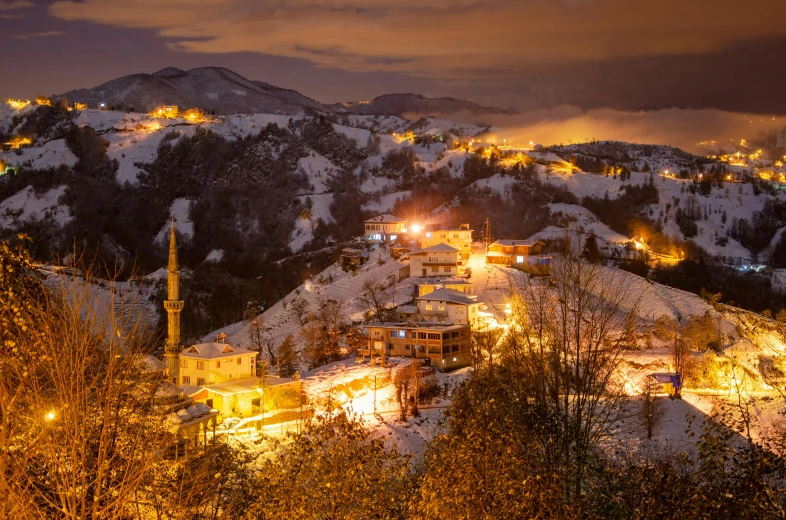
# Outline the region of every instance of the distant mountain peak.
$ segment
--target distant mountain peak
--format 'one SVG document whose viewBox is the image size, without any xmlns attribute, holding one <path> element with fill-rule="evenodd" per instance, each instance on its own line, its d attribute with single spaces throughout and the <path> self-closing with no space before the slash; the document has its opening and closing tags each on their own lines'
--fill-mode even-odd
<svg viewBox="0 0 786 520">
<path fill-rule="evenodd" d="M 401 116 L 408 113 L 423 115 L 446 115 L 464 112 L 478 115 L 497 114 L 515 114 L 516 110 L 483 106 L 472 101 L 450 97 L 429 98 L 420 94 L 410 93 L 392 93 L 378 96 L 370 101 L 346 102 L 329 106 L 339 112 L 348 112 L 356 114 L 380 114 Z"/>
<path fill-rule="evenodd" d="M 166 67 L 152 74 L 154 77 L 161 78 L 166 78 L 183 75 L 187 73 L 183 70 L 175 67 Z"/>
</svg>

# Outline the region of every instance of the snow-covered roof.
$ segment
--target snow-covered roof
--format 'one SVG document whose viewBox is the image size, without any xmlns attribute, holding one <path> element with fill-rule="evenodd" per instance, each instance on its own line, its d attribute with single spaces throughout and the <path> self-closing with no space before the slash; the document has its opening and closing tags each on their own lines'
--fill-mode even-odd
<svg viewBox="0 0 786 520">
<path fill-rule="evenodd" d="M 399 329 L 410 329 L 414 328 L 421 329 L 430 329 L 441 332 L 459 330 L 468 327 L 468 325 L 454 324 L 442 324 L 431 322 L 387 322 L 368 324 L 364 328 L 376 328 Z"/>
<path fill-rule="evenodd" d="M 490 245 L 513 246 L 532 246 L 536 244 L 543 244 L 543 242 L 536 240 L 528 239 L 524 240 L 508 239 L 501 239 L 495 241 Z"/>
<path fill-rule="evenodd" d="M 398 223 L 407 222 L 407 219 L 402 219 L 393 215 L 388 214 L 384 214 L 372 218 L 368 220 L 364 221 L 364 223 Z"/>
<path fill-rule="evenodd" d="M 256 352 L 240 347 L 232 347 L 230 344 L 213 342 L 193 345 L 187 348 L 181 353 L 181 357 L 193 359 L 213 359 L 248 354 L 256 354 Z"/>
<path fill-rule="evenodd" d="M 443 301 L 465 305 L 469 305 L 478 303 L 477 296 L 467 294 L 463 292 L 446 288 L 442 288 L 417 298 L 418 301 Z"/>
<path fill-rule="evenodd" d="M 413 314 L 417 312 L 417 307 L 414 305 L 400 305 L 396 307 L 396 311 L 400 313 L 407 314 Z"/>
<path fill-rule="evenodd" d="M 410 253 L 410 255 L 433 253 L 455 252 L 456 253 L 460 252 L 460 250 L 454 247 L 444 243 L 440 243 L 433 246 Z"/>
</svg>

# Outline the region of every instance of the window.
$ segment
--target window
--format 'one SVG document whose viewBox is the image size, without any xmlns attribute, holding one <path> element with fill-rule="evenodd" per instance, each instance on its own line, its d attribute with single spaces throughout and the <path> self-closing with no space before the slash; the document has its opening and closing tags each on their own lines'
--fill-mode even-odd
<svg viewBox="0 0 786 520">
<path fill-rule="evenodd" d="M 238 357 L 237 360 L 237 365 L 241 365 L 242 363 L 242 357 Z"/>
<path fill-rule="evenodd" d="M 399 333 L 398 337 L 404 339 L 407 337 L 406 330 L 400 330 Z"/>
<path fill-rule="evenodd" d="M 213 406 L 213 399 L 211 398 L 205 400 L 205 404 L 211 408 L 212 410 Z"/>
<path fill-rule="evenodd" d="M 186 385 L 190 385 L 190 376 L 183 376 L 182 379 L 182 384 Z"/>
<path fill-rule="evenodd" d="M 432 267 L 431 271 L 433 272 L 431 273 L 439 273 L 439 267 Z"/>
<path fill-rule="evenodd" d="M 409 346 L 408 344 L 404 346 L 405 350 L 410 350 L 410 344 Z"/>
<path fill-rule="evenodd" d="M 205 386 L 205 378 L 202 378 L 198 377 L 197 380 L 197 386 Z"/>
<path fill-rule="evenodd" d="M 428 339 L 431 340 L 437 340 L 441 339 L 441 334 L 437 333 L 428 333 Z"/>
<path fill-rule="evenodd" d="M 520 255 L 519 255 L 517 256 L 516 257 L 516 262 L 519 263 L 524 263 L 524 256 Z"/>
<path fill-rule="evenodd" d="M 454 233 L 453 237 L 454 239 L 458 239 L 459 238 L 459 234 L 455 233 Z"/>
<path fill-rule="evenodd" d="M 432 234 L 431 232 L 427 232 L 426 235 L 427 238 L 432 238 Z"/>
<path fill-rule="evenodd" d="M 204 370 L 204 362 L 202 361 L 197 361 L 196 366 L 197 370 Z"/>
<path fill-rule="evenodd" d="M 221 361 L 216 361 L 216 368 L 220 368 L 221 366 Z"/>
<path fill-rule="evenodd" d="M 426 308 L 427 311 L 432 311 L 433 309 L 433 305 L 431 304 L 426 304 L 425 308 Z"/>
<path fill-rule="evenodd" d="M 438 308 L 439 311 L 445 311 L 446 309 L 445 305 L 439 305 Z"/>
<path fill-rule="evenodd" d="M 450 273 L 452 269 L 452 268 L 448 266 L 447 266 L 443 268 L 443 271 L 446 273 Z"/>
<path fill-rule="evenodd" d="M 418 334 L 418 338 L 421 339 L 425 339 L 427 338 L 427 334 L 424 332 L 419 332 Z"/>
<path fill-rule="evenodd" d="M 187 368 L 188 364 L 186 359 L 181 359 L 180 362 L 180 367 L 183 368 Z"/>
<path fill-rule="evenodd" d="M 452 332 L 451 335 L 452 338 L 457 338 L 459 336 L 458 332 Z"/>
</svg>

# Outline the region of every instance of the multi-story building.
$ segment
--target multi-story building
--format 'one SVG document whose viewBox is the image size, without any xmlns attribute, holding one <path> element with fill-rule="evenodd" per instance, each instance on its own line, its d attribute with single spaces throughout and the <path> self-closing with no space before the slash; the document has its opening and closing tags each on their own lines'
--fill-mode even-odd
<svg viewBox="0 0 786 520">
<path fill-rule="evenodd" d="M 477 296 L 449 289 L 441 288 L 426 295 L 416 298 L 416 305 L 402 305 L 397 307 L 397 319 L 402 321 L 409 320 L 415 322 L 430 322 L 454 324 L 469 324 L 475 327 L 480 326 L 481 316 L 479 311 L 481 303 L 477 300 Z"/>
<path fill-rule="evenodd" d="M 389 323 L 369 324 L 366 328 L 369 348 L 360 351 L 361 355 L 377 356 L 385 358 L 392 356 L 417 358 L 440 370 L 447 370 L 471 365 L 471 328 L 469 324 L 405 323 Z"/>
<path fill-rule="evenodd" d="M 410 277 L 450 277 L 463 275 L 465 265 L 460 256 L 460 250 L 447 244 L 440 243 L 433 246 L 410 253 Z"/>
<path fill-rule="evenodd" d="M 450 228 L 440 228 L 429 231 L 425 231 L 421 240 L 421 247 L 425 249 L 441 243 L 447 244 L 458 249 L 460 257 L 466 262 L 472 253 L 472 229 L 470 229 L 469 224 L 461 224 L 458 229 Z"/>
<path fill-rule="evenodd" d="M 465 278 L 445 278 L 421 279 L 413 284 L 413 297 L 416 298 L 430 293 L 442 288 L 450 289 L 468 294 L 474 294 L 474 284 Z"/>
<path fill-rule="evenodd" d="M 389 214 L 384 214 L 365 221 L 364 222 L 366 241 L 370 243 L 391 242 L 395 242 L 401 235 L 407 233 L 408 221 Z"/>
<path fill-rule="evenodd" d="M 180 355 L 180 368 L 181 384 L 186 385 L 204 386 L 252 377 L 256 377 L 256 358 L 259 353 L 240 347 L 235 347 L 222 342 L 214 342 L 193 345 L 185 349 Z"/>
</svg>

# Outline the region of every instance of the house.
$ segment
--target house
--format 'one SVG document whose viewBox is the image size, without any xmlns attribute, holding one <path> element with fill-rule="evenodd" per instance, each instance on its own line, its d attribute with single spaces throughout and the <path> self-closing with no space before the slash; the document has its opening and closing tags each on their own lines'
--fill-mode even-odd
<svg viewBox="0 0 786 520">
<path fill-rule="evenodd" d="M 670 396 L 679 395 L 681 391 L 681 385 L 682 383 L 680 374 L 674 373 L 654 373 L 649 376 L 657 384 L 661 385 L 661 389 L 659 393 L 663 393 Z"/>
<path fill-rule="evenodd" d="M 156 117 L 172 118 L 176 118 L 179 114 L 179 110 L 178 106 L 161 106 L 152 111 L 151 114 Z"/>
<path fill-rule="evenodd" d="M 480 305 L 477 296 L 450 289 L 441 288 L 426 295 L 416 298 L 417 305 L 402 305 L 397 308 L 397 319 L 404 321 L 434 322 L 452 324 L 469 324 L 475 326 L 479 324 L 480 318 L 479 309 Z"/>
<path fill-rule="evenodd" d="M 383 214 L 364 221 L 365 233 L 365 238 L 368 243 L 383 243 L 394 242 L 403 234 L 407 233 L 407 229 L 408 221 L 389 214 Z"/>
<path fill-rule="evenodd" d="M 267 376 L 263 383 L 261 379 L 256 377 L 250 377 L 218 383 L 198 388 L 190 388 L 190 398 L 211 408 L 217 410 L 221 418 L 228 417 L 248 417 L 279 409 L 299 409 L 302 390 L 302 382 L 286 378 L 273 377 Z"/>
<path fill-rule="evenodd" d="M 486 263 L 491 264 L 497 264 L 511 266 L 519 266 L 528 265 L 528 257 L 539 253 L 544 243 L 538 240 L 498 240 L 489 245 L 486 257 Z"/>
<path fill-rule="evenodd" d="M 360 249 L 348 248 L 342 249 L 339 261 L 341 268 L 345 271 L 356 269 L 367 262 L 369 258 L 369 254 Z"/>
<path fill-rule="evenodd" d="M 410 253 L 410 276 L 415 277 L 446 277 L 459 276 L 464 274 L 464 263 L 460 257 L 460 250 L 447 244 L 440 243 L 433 246 Z"/>
<path fill-rule="evenodd" d="M 180 355 L 180 384 L 202 386 L 227 382 L 256 376 L 256 358 L 259 353 L 242 347 L 234 347 L 222 341 L 198 344 L 186 348 Z"/>
<path fill-rule="evenodd" d="M 383 359 L 393 356 L 417 358 L 440 370 L 448 370 L 471 365 L 471 328 L 469 324 L 415 323 L 411 322 L 369 324 L 366 328 L 368 347 L 359 351 L 360 355 L 378 356 Z"/>
<path fill-rule="evenodd" d="M 421 247 L 425 249 L 441 243 L 447 244 L 458 249 L 461 257 L 464 261 L 468 260 L 472 252 L 472 229 L 470 229 L 469 224 L 461 224 L 458 229 L 450 228 L 442 228 L 424 232 L 421 242 Z"/>
<path fill-rule="evenodd" d="M 73 106 L 73 109 L 79 111 L 86 110 L 88 109 L 88 105 L 84 103 L 81 103 L 75 102 Z"/>
<path fill-rule="evenodd" d="M 432 321 L 455 324 L 467 324 L 476 325 L 480 319 L 478 313 L 480 305 L 477 296 L 446 288 L 442 288 L 417 298 L 418 314 L 426 321 Z"/>
<path fill-rule="evenodd" d="M 204 119 L 205 115 L 203 111 L 197 108 L 191 108 L 187 110 L 183 114 L 186 119 L 192 122 L 200 122 Z M 176 111 L 178 107 L 174 107 Z"/>
</svg>

